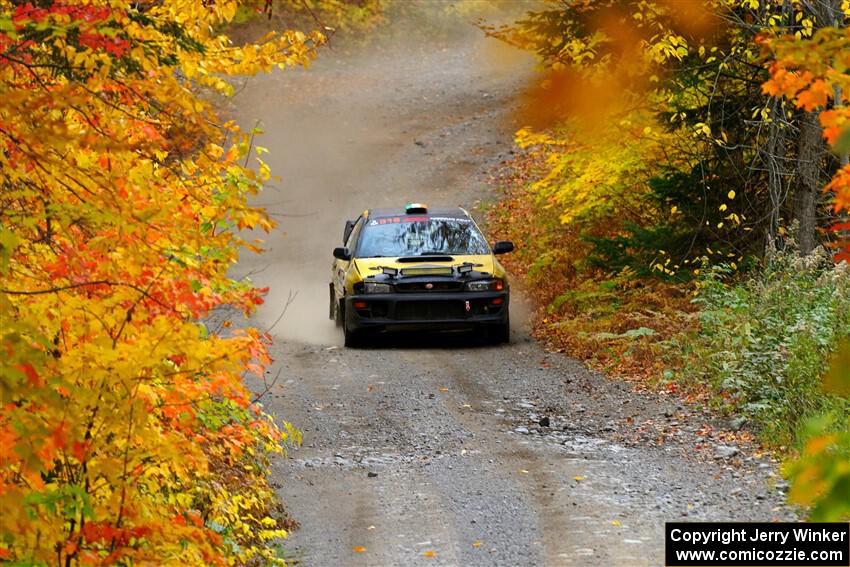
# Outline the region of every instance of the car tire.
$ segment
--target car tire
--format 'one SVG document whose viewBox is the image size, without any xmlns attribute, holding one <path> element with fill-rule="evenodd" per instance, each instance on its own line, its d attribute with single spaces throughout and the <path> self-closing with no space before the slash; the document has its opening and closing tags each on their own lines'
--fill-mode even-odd
<svg viewBox="0 0 850 567">
<path fill-rule="evenodd" d="M 348 348 L 358 348 L 364 346 L 365 342 L 365 336 L 366 332 L 363 330 L 356 330 L 350 329 L 345 320 L 344 305 L 342 299 L 338 303 L 339 306 L 337 310 L 338 316 L 338 324 L 342 327 L 344 336 L 344 346 Z"/>
<path fill-rule="evenodd" d="M 487 335 L 488 342 L 491 344 L 505 344 L 510 342 L 510 320 L 509 313 L 504 322 L 499 324 L 490 326 Z"/>
<path fill-rule="evenodd" d="M 332 282 L 329 286 L 329 319 L 337 321 L 337 308 L 336 304 L 335 291 Z"/>
<path fill-rule="evenodd" d="M 364 331 L 355 331 L 348 328 L 348 326 L 343 323 L 344 342 L 344 346 L 348 348 L 359 348 L 365 345 L 364 335 Z"/>
</svg>

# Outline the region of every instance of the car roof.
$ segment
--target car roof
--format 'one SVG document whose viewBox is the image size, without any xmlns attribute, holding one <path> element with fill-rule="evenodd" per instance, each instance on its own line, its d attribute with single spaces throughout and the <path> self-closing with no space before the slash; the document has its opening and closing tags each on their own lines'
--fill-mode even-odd
<svg viewBox="0 0 850 567">
<path fill-rule="evenodd" d="M 403 207 L 395 208 L 378 208 L 366 210 L 368 218 L 378 218 L 414 215 L 418 217 L 446 217 L 469 218 L 470 216 L 468 212 L 462 208 L 458 207 L 446 207 L 428 208 L 426 213 L 407 213 Z"/>
</svg>

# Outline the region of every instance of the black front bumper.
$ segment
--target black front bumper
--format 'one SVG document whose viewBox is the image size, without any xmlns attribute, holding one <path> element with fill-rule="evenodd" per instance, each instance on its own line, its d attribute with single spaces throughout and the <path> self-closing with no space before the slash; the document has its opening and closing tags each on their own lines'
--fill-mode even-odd
<svg viewBox="0 0 850 567">
<path fill-rule="evenodd" d="M 370 329 L 375 330 L 408 330 L 421 329 L 442 330 L 471 328 L 478 325 L 496 325 L 506 323 L 508 319 L 509 299 L 509 291 L 494 292 L 445 292 L 370 294 L 351 295 L 345 297 L 345 310 L 346 326 L 352 330 Z"/>
</svg>

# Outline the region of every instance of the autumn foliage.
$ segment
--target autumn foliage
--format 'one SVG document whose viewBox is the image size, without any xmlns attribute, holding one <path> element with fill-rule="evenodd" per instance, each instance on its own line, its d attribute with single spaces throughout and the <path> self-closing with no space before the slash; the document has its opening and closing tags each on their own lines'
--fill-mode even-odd
<svg viewBox="0 0 850 567">
<path fill-rule="evenodd" d="M 850 149 L 850 109 L 847 105 L 850 88 L 850 76 L 846 73 L 850 65 L 850 28 L 825 27 L 817 31 L 810 40 L 803 42 L 793 37 L 781 37 L 766 42 L 766 46 L 774 53 L 775 59 L 770 67 L 770 78 L 763 85 L 764 92 L 773 96 L 783 96 L 792 100 L 796 106 L 810 112 L 817 111 L 824 137 L 837 153 L 846 155 Z M 850 213 L 850 166 L 844 161 L 824 189 L 831 194 L 833 211 L 837 214 Z M 845 236 L 839 244 L 838 258 L 850 261 L 850 241 Z M 832 230 L 840 234 L 850 233 L 850 224 L 846 217 L 832 225 Z"/>
<path fill-rule="evenodd" d="M 240 9 L 260 9 L 244 2 L 195 0 L 133 3 L 99 0 L 0 4 L 0 396 L 0 558 L 28 564 L 228 564 L 274 561 L 268 542 L 286 534 L 280 516 L 273 513 L 272 494 L 264 475 L 266 455 L 299 436 L 287 423 L 282 430 L 260 408 L 240 379 L 247 373 L 261 376 L 270 362 L 267 335 L 251 328 L 220 334 L 203 323 L 210 310 L 226 306 L 249 314 L 261 300 L 262 291 L 226 275 L 242 249 L 256 249 L 259 243 L 243 240 L 240 229 L 273 226 L 263 211 L 247 204 L 270 174 L 262 162 L 252 165 L 246 160 L 251 134 L 219 119 L 205 93 L 230 94 L 227 76 L 308 64 L 322 36 L 288 31 L 237 47 L 221 31 Z"/>
<path fill-rule="evenodd" d="M 535 332 L 551 346 L 625 377 L 682 392 L 746 420 L 769 445 L 790 453 L 799 446 L 804 458 L 789 468 L 795 501 L 812 507 L 814 518 L 847 517 L 849 411 L 847 392 L 820 385 L 831 354 L 850 338 L 850 281 L 844 260 L 850 260 L 850 106 L 850 4 L 845 0 L 798 2 L 780 0 L 604 0 L 566 2 L 542 1 L 512 25 L 481 25 L 488 34 L 538 55 L 541 71 L 529 87 L 518 116 L 524 126 L 515 134 L 520 153 L 500 180 L 506 196 L 490 211 L 497 232 L 518 242 L 518 253 L 506 260 L 525 283 L 538 307 Z"/>
</svg>

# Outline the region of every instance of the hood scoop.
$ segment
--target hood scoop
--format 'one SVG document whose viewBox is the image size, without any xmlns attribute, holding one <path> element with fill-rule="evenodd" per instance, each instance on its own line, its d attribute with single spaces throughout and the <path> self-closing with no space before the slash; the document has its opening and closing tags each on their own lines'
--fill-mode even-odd
<svg viewBox="0 0 850 567">
<path fill-rule="evenodd" d="M 413 256 L 401 257 L 397 259 L 397 262 L 402 263 L 438 262 L 450 262 L 454 261 L 454 257 L 447 255 L 425 255 L 423 256 Z"/>
</svg>

